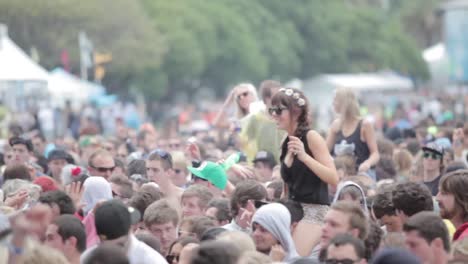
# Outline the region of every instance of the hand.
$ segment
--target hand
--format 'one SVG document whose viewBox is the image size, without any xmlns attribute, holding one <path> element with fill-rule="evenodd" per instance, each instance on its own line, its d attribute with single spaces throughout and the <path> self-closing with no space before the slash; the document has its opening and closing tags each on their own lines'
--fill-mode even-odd
<svg viewBox="0 0 468 264">
<path fill-rule="evenodd" d="M 241 216 L 237 222 L 237 223 L 241 228 L 246 229 L 251 227 L 251 221 L 254 213 L 244 208 L 241 208 L 239 209 Z"/>
<path fill-rule="evenodd" d="M 273 245 L 272 247 L 269 255 L 272 261 L 277 262 L 282 262 L 284 259 L 286 255 L 286 254 L 284 250 L 280 244 L 276 244 L 278 245 Z"/>
<path fill-rule="evenodd" d="M 74 182 L 66 186 L 65 187 L 65 191 L 70 197 L 74 203 L 75 205 L 76 210 L 83 207 L 84 205 L 81 204 L 82 197 L 84 189 L 81 183 L 82 182 L 77 181 L 79 182 Z"/>
<path fill-rule="evenodd" d="M 192 160 L 201 160 L 201 155 L 200 150 L 197 144 L 193 143 L 189 143 L 187 147 L 186 148 L 186 152 Z"/>
<path fill-rule="evenodd" d="M 245 180 L 246 179 L 251 179 L 255 178 L 255 176 L 254 172 L 248 169 L 243 166 L 238 164 L 234 164 L 229 170 L 231 171 L 237 176 Z"/>
<path fill-rule="evenodd" d="M 371 167 L 368 162 L 365 162 L 361 163 L 361 164 L 358 169 L 358 172 L 367 172 L 370 168 Z"/>
<path fill-rule="evenodd" d="M 302 160 L 307 154 L 305 151 L 303 142 L 297 137 L 293 136 L 289 136 L 288 148 L 288 152 L 293 153 L 298 159 Z"/>
<path fill-rule="evenodd" d="M 11 227 L 13 231 L 14 236 L 17 236 L 17 238 L 24 238 L 24 236 L 29 235 L 37 236 L 38 238 L 42 238 L 47 227 L 52 220 L 53 215 L 52 210 L 49 206 L 42 204 L 38 204 L 28 210 L 17 214 L 10 218 Z"/>
<path fill-rule="evenodd" d="M 19 191 L 14 194 L 14 195 L 7 197 L 5 201 L 5 205 L 16 209 L 20 209 L 22 207 L 29 196 L 29 193 L 25 190 L 19 190 Z"/>
</svg>

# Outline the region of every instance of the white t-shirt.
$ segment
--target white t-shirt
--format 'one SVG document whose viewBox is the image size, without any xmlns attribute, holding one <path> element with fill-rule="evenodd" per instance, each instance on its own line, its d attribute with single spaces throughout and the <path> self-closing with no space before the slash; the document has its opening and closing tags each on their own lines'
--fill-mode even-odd
<svg viewBox="0 0 468 264">
<path fill-rule="evenodd" d="M 153 249 L 144 243 L 139 241 L 133 234 L 129 235 L 130 242 L 130 246 L 127 254 L 130 264 L 167 264 L 167 262 L 163 256 Z M 97 246 L 95 246 L 88 249 L 82 254 L 80 262 L 83 264 L 85 263 L 85 260 L 92 252 Z"/>
</svg>

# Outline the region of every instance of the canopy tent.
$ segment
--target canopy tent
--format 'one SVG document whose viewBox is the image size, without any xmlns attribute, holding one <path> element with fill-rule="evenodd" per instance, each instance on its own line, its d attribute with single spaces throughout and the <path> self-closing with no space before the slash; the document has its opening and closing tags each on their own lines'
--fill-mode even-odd
<svg viewBox="0 0 468 264">
<path fill-rule="evenodd" d="M 7 27 L 0 23 L 0 97 L 5 105 L 15 110 L 23 110 L 27 107 L 47 98 L 47 90 L 48 72 L 38 64 L 31 59 L 28 55 L 9 38 L 7 32 Z"/>
<path fill-rule="evenodd" d="M 48 76 L 48 72 L 34 61 L 7 36 L 5 27 L 2 29 L 0 24 L 0 81 L 38 81 L 47 82 Z"/>
<path fill-rule="evenodd" d="M 105 88 L 100 85 L 86 81 L 82 80 L 66 71 L 61 68 L 57 68 L 50 72 L 48 89 L 51 96 L 52 103 L 54 106 L 63 107 L 66 101 L 69 100 L 73 102 L 77 106 L 81 105 L 84 103 L 88 102 L 97 96 L 101 96 L 105 94 Z"/>
</svg>

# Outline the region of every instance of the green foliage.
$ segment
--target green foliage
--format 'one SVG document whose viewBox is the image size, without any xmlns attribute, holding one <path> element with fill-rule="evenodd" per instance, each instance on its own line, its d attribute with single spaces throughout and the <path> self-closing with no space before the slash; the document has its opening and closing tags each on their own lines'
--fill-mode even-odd
<svg viewBox="0 0 468 264">
<path fill-rule="evenodd" d="M 382 9 L 375 1 L 305 0 L 219 0 L 211 1 L 189 0 L 102 0 L 98 1 L 86 0 L 77 2 L 70 0 L 26 0 L 18 1 L 0 0 L 0 19 L 9 25 L 11 37 L 27 50 L 33 45 L 39 50 L 42 64 L 49 68 L 59 65 L 60 50 L 66 49 L 70 52 L 75 72 L 79 67 L 78 45 L 77 36 L 80 30 L 86 31 L 98 51 L 111 51 L 114 59 L 107 67 L 107 74 L 104 82 L 115 91 L 124 91 L 128 86 L 140 90 L 151 100 L 171 98 L 180 93 L 191 95 L 201 87 L 210 87 L 217 96 L 222 96 L 228 88 L 239 82 L 249 81 L 255 83 L 268 78 L 284 81 L 297 77 L 308 78 L 320 73 L 357 72 L 390 69 L 418 78 L 428 78 L 428 73 L 414 40 L 404 33 L 402 23 L 408 23 L 424 4 L 423 0 L 408 1 L 394 0 L 388 10 Z"/>
</svg>

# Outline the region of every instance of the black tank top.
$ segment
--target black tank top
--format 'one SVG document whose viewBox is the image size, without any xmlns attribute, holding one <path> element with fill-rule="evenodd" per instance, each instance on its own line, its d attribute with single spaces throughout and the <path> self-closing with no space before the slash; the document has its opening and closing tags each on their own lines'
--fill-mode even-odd
<svg viewBox="0 0 468 264">
<path fill-rule="evenodd" d="M 328 185 L 324 182 L 311 170 L 301 161 L 296 157 L 294 157 L 292 165 L 288 168 L 284 162 L 287 152 L 287 145 L 289 141 L 287 137 L 283 143 L 280 159 L 281 161 L 281 174 L 282 178 L 287 185 L 289 195 L 289 199 L 302 203 L 312 204 L 329 205 L 328 189 Z M 312 157 L 313 157 L 311 150 L 309 148 L 307 140 L 307 131 L 300 138 L 304 145 L 305 152 Z"/>
<path fill-rule="evenodd" d="M 358 169 L 359 165 L 369 158 L 370 152 L 367 143 L 361 140 L 361 132 L 362 120 L 360 120 L 356 129 L 350 136 L 346 137 L 343 134 L 342 129 L 337 133 L 334 147 L 332 150 L 332 155 L 335 156 L 341 154 L 336 152 L 345 151 L 347 149 L 352 152 L 352 153 L 356 158 L 356 166 Z"/>
</svg>

